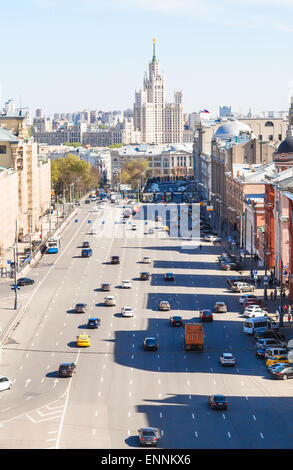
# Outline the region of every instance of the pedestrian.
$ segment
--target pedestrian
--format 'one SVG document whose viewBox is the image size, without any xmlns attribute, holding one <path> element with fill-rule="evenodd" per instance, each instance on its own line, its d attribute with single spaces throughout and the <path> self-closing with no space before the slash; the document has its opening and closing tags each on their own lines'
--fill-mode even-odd
<svg viewBox="0 0 293 470">
<path fill-rule="evenodd" d="M 277 296 L 277 290 L 275 287 L 274 292 L 274 300 L 276 300 Z"/>
<path fill-rule="evenodd" d="M 202 245 L 200 243 L 199 248 L 201 252 L 202 249 Z"/>
<path fill-rule="evenodd" d="M 274 293 L 271 289 L 270 296 L 272 302 L 274 298 Z"/>
<path fill-rule="evenodd" d="M 276 322 L 278 322 L 279 314 L 278 310 L 276 310 L 275 313 Z"/>
<path fill-rule="evenodd" d="M 291 328 L 291 315 L 292 314 L 288 313 L 288 321 Z"/>
</svg>

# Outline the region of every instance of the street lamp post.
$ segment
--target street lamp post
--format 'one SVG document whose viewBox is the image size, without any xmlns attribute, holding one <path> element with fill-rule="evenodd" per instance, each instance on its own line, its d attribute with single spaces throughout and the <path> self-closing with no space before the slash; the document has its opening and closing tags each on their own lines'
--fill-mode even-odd
<svg viewBox="0 0 293 470">
<path fill-rule="evenodd" d="M 14 310 L 17 310 L 18 302 L 18 292 L 17 279 L 17 275 L 16 270 L 17 272 L 16 265 L 16 243 L 13 248 L 14 250 L 14 291 L 15 295 L 14 300 Z"/>
</svg>

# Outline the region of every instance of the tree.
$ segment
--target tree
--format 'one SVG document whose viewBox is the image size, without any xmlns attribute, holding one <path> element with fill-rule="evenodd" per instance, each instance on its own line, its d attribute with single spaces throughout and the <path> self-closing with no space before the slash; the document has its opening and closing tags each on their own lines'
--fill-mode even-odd
<svg viewBox="0 0 293 470">
<path fill-rule="evenodd" d="M 127 162 L 123 163 L 121 171 L 121 183 L 126 184 L 131 184 L 133 188 L 138 188 L 146 178 L 146 174 L 149 168 L 149 162 L 146 160 L 140 160 L 132 159 Z"/>
<path fill-rule="evenodd" d="M 56 195 L 63 195 L 64 191 L 67 197 L 70 191 L 70 185 L 74 184 L 75 193 L 81 193 L 91 188 L 93 181 L 93 176 L 91 173 L 91 169 L 90 164 L 82 160 L 77 156 L 69 153 L 66 158 L 57 159 L 52 161 L 51 168 L 51 177 L 52 185 Z"/>
</svg>

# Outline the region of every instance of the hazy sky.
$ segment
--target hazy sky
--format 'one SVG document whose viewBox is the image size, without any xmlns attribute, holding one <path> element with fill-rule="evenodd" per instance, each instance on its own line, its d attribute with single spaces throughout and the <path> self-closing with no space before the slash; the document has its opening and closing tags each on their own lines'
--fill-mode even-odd
<svg viewBox="0 0 293 470">
<path fill-rule="evenodd" d="M 42 107 L 47 115 L 56 112 L 69 112 L 86 108 L 107 110 L 124 109 L 133 106 L 134 90 L 142 87 L 143 75 L 152 56 L 152 37 L 157 39 L 157 55 L 167 79 L 167 99 L 171 102 L 174 89 L 184 90 L 184 112 L 190 112 L 205 108 L 216 113 L 219 105 L 231 105 L 234 111 L 247 112 L 250 106 L 253 113 L 265 110 L 286 110 L 293 87 L 293 61 L 291 56 L 293 33 L 293 0 L 71 0 L 15 0 L 11 2 L 1 2 L 1 40 L 0 80 L 2 91 L 2 102 L 13 97 L 18 105 L 21 97 L 22 105 L 33 108 Z"/>
</svg>

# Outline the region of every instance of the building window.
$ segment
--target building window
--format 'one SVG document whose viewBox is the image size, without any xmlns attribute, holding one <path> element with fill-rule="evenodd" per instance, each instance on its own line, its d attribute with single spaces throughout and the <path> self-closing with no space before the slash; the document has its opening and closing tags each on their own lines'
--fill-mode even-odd
<svg viewBox="0 0 293 470">
<path fill-rule="evenodd" d="M 282 134 L 278 134 L 278 140 L 281 141 L 282 141 Z"/>
<path fill-rule="evenodd" d="M 269 121 L 268 120 L 265 124 L 265 127 L 273 127 L 274 126 L 273 122 Z"/>
<path fill-rule="evenodd" d="M 262 135 L 260 135 L 258 136 L 260 141 L 262 141 Z"/>
<path fill-rule="evenodd" d="M 273 141 L 273 135 L 269 135 L 269 140 L 272 141 Z"/>
<path fill-rule="evenodd" d="M 7 150 L 6 145 L 0 145 L 0 154 L 6 154 L 7 152 Z"/>
</svg>

